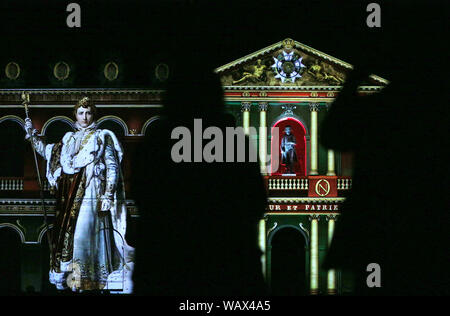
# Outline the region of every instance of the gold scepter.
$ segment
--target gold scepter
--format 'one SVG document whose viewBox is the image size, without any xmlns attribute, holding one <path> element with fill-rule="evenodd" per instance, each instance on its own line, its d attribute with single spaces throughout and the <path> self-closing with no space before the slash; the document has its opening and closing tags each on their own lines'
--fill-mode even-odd
<svg viewBox="0 0 450 316">
<path fill-rule="evenodd" d="M 50 255 L 53 263 L 53 246 L 49 229 L 49 226 L 47 217 L 47 213 L 44 198 L 43 187 L 39 167 L 36 152 L 34 145 L 34 137 L 33 132 L 30 128 L 27 132 L 30 136 L 30 141 L 33 152 L 38 182 L 40 190 L 40 196 L 44 218 L 44 222 L 46 227 L 46 233 L 50 251 Z M 29 119 L 29 111 L 28 107 L 30 102 L 30 97 L 28 93 L 22 92 L 21 99 L 22 97 L 22 104 L 24 105 L 26 118 Z"/>
</svg>

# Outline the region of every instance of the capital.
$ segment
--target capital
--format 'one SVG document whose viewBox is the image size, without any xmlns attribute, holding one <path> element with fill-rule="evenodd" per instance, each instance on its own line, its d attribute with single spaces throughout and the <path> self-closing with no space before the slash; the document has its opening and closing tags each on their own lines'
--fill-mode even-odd
<svg viewBox="0 0 450 316">
<path fill-rule="evenodd" d="M 332 220 L 336 221 L 338 216 L 337 214 L 328 214 L 326 217 L 326 219 L 327 221 Z"/>
<path fill-rule="evenodd" d="M 246 111 L 250 111 L 251 106 L 251 102 L 241 102 L 241 110 L 242 112 Z"/>
<path fill-rule="evenodd" d="M 268 102 L 259 102 L 258 104 L 260 112 L 261 111 L 267 111 L 268 107 Z"/>
<path fill-rule="evenodd" d="M 319 111 L 319 108 L 320 104 L 318 103 L 309 103 L 310 110 L 311 112 L 314 111 Z"/>
<path fill-rule="evenodd" d="M 320 214 L 311 214 L 309 217 L 309 219 L 310 221 L 315 220 L 319 221 L 320 220 L 319 215 Z"/>
</svg>

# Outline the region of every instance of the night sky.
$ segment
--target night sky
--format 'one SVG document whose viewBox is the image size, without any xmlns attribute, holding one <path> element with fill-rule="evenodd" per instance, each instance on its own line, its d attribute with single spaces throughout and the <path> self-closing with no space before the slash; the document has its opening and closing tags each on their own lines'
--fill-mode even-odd
<svg viewBox="0 0 450 316">
<path fill-rule="evenodd" d="M 218 67 L 289 37 L 302 43 L 354 65 L 362 62 L 383 63 L 383 52 L 389 51 L 391 45 L 401 38 L 410 37 L 411 42 L 421 42 L 430 36 L 420 33 L 423 27 L 439 20 L 436 30 L 439 31 L 444 12 L 438 6 L 438 1 L 425 5 L 425 1 L 376 1 L 381 6 L 381 28 L 369 28 L 366 24 L 367 4 L 375 1 L 319 1 L 218 0 L 212 1 L 198 0 L 114 1 L 76 1 L 81 7 L 81 28 L 68 28 L 66 24 L 66 7 L 71 1 L 4 0 L 0 2 L 0 31 L 1 37 L 0 64 L 2 68 L 13 59 L 22 66 L 23 78 L 12 85 L 5 80 L 0 80 L 1 88 L 28 87 L 53 87 L 51 69 L 56 62 L 63 60 L 70 63 L 75 79 L 65 84 L 74 87 L 101 87 L 108 84 L 123 87 L 139 87 L 158 88 L 151 76 L 157 63 L 186 58 L 187 63 L 208 63 L 213 67 Z M 115 83 L 105 83 L 102 79 L 102 69 L 108 60 L 115 60 L 121 67 L 121 75 Z M 201 51 L 202 57 L 197 59 L 186 57 L 186 52 Z M 5 79 L 3 68 L 0 77 Z"/>
<path fill-rule="evenodd" d="M 0 24 L 2 47 L 0 53 L 0 64 L 2 68 L 11 60 L 17 61 L 23 69 L 23 80 L 14 87 L 52 87 L 51 68 L 57 61 L 64 60 L 73 66 L 75 80 L 68 84 L 75 87 L 100 87 L 106 84 L 101 79 L 102 66 L 109 60 L 115 60 L 122 66 L 120 79 L 114 84 L 124 87 L 154 87 L 150 74 L 158 62 L 170 63 L 171 58 L 184 59 L 192 63 L 208 63 L 213 67 L 217 67 L 289 37 L 352 64 L 357 64 L 361 59 L 377 60 L 385 38 L 401 26 L 424 21 L 408 17 L 408 10 L 420 11 L 422 6 L 418 1 L 416 5 L 378 1 L 382 10 L 382 28 L 370 28 L 366 26 L 367 4 L 374 1 L 255 1 L 217 0 L 213 1 L 197 0 L 117 1 L 76 1 L 81 7 L 81 28 L 68 28 L 65 23 L 68 13 L 65 7 L 72 1 L 41 1 L 5 0 L 0 3 Z M 186 58 L 185 51 L 202 51 L 202 58 Z M 13 88 L 3 79 L 1 88 Z M 5 77 L 3 69 L 0 76 Z"/>
</svg>

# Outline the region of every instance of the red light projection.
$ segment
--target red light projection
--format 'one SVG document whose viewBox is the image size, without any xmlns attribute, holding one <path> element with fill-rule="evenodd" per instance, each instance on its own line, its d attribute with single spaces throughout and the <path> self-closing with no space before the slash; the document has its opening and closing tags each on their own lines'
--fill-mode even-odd
<svg viewBox="0 0 450 316">
<path fill-rule="evenodd" d="M 282 138 L 284 134 L 284 130 L 287 125 L 291 126 L 292 133 L 295 137 L 297 144 L 295 147 L 297 159 L 293 167 L 295 174 L 301 176 L 306 176 L 306 130 L 303 124 L 298 120 L 294 118 L 285 118 L 280 120 L 273 126 L 271 132 L 274 136 L 274 128 L 277 127 L 279 128 L 278 147 L 272 138 L 271 149 L 271 174 L 276 175 L 280 175 L 286 172 L 286 166 L 281 163 L 281 149 L 280 147 Z M 280 158 L 278 162 L 279 166 L 274 165 L 273 153 L 278 152 Z"/>
</svg>

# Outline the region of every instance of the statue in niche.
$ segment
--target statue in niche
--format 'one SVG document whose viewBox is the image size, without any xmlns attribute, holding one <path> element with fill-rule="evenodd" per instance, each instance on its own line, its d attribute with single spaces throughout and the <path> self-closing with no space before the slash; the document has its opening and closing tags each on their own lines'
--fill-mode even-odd
<svg viewBox="0 0 450 316">
<path fill-rule="evenodd" d="M 284 174 L 291 174 L 295 173 L 293 169 L 294 164 L 297 160 L 296 149 L 295 150 L 296 144 L 296 139 L 292 132 L 291 126 L 287 125 L 284 130 L 284 134 L 281 141 L 281 151 L 282 159 L 281 163 L 286 166 Z"/>
<path fill-rule="evenodd" d="M 325 72 L 322 66 L 320 65 L 318 60 L 315 60 L 314 64 L 310 66 L 307 72 L 315 78 L 316 80 L 321 81 L 325 81 L 339 85 L 343 83 L 342 79 L 336 76 L 331 75 Z"/>
<path fill-rule="evenodd" d="M 264 81 L 265 79 L 265 70 L 267 67 L 266 65 L 262 63 L 261 59 L 258 59 L 256 65 L 253 65 L 253 72 L 249 72 L 243 71 L 243 75 L 240 79 L 233 81 L 233 84 L 237 84 L 247 80 L 258 81 Z"/>
</svg>

